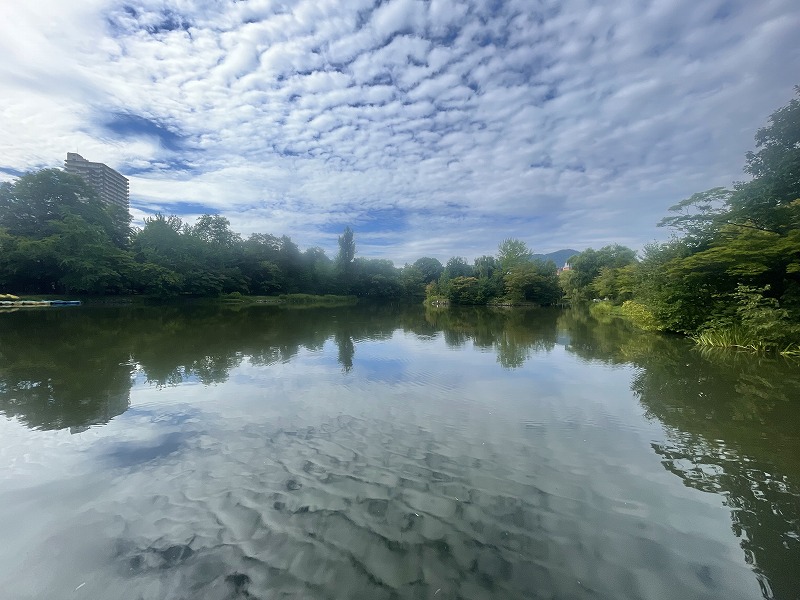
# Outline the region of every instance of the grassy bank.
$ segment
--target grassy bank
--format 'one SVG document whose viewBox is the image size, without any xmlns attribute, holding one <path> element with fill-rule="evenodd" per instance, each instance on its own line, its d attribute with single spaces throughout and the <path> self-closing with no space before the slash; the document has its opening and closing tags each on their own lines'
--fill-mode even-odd
<svg viewBox="0 0 800 600">
<path fill-rule="evenodd" d="M 593 302 L 589 308 L 590 313 L 595 317 L 599 319 L 617 317 L 625 319 L 637 327 L 646 331 L 662 331 L 663 329 L 659 326 L 655 317 L 644 305 L 633 301 L 627 301 L 620 305 L 615 305 L 609 301 Z"/>
<path fill-rule="evenodd" d="M 356 296 L 342 295 L 334 295 L 328 294 L 324 295 L 304 294 L 284 294 L 276 296 L 248 296 L 235 292 L 210 300 L 228 304 L 263 305 L 283 305 L 295 307 L 307 307 L 330 306 L 350 305 L 358 303 Z"/>
<path fill-rule="evenodd" d="M 734 324 L 732 325 L 715 325 L 688 336 L 698 346 L 710 349 L 727 349 L 761 353 L 775 353 L 786 356 L 800 356 L 800 343 L 787 341 L 783 336 L 777 337 L 765 327 L 759 328 L 752 325 Z M 622 318 L 642 329 L 649 331 L 662 331 L 653 315 L 644 305 L 631 301 L 625 302 L 621 305 L 615 305 L 607 301 L 593 303 L 589 309 L 591 314 L 600 320 L 617 317 Z M 761 335 L 765 332 L 774 335 Z"/>
<path fill-rule="evenodd" d="M 79 300 L 88 305 L 108 305 L 184 303 L 212 303 L 250 305 L 284 305 L 298 307 L 346 305 L 356 304 L 358 299 L 354 296 L 338 295 L 284 294 L 273 296 L 251 296 L 236 292 L 214 297 L 192 296 L 183 295 L 168 297 L 163 297 L 147 295 L 116 295 L 102 296 L 63 294 L 22 294 L 18 295 L 0 294 L 0 299 L 31 301 L 75 300 Z"/>
</svg>

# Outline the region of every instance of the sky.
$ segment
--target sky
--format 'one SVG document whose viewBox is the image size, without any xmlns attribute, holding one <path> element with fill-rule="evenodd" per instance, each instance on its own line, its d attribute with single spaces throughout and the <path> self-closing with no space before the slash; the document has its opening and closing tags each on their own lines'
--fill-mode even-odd
<svg viewBox="0 0 800 600">
<path fill-rule="evenodd" d="M 134 224 L 157 211 L 192 221 L 202 213 L 222 214 L 244 236 L 254 233 L 288 234 L 302 249 L 318 245 L 334 256 L 344 226 L 354 229 L 358 256 L 392 259 L 398 266 L 423 256 L 472 258 L 496 252 L 498 243 L 511 236 L 522 240 L 536 253 L 621 243 L 637 249 L 669 233 L 655 226 L 672 205 L 696 192 L 747 178 L 741 170 L 756 131 L 774 110 L 787 104 L 800 80 L 800 3 L 795 0 L 617 0 L 608 3 L 585 0 L 145 0 L 1 1 L 0 6 L 0 181 L 40 168 L 61 167 L 68 151 L 111 166 L 129 178 Z"/>
</svg>

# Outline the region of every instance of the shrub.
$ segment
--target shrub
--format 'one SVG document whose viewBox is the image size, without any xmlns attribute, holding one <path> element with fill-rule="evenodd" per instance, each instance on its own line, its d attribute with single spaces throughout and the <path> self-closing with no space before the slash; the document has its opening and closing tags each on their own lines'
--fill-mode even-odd
<svg viewBox="0 0 800 600">
<path fill-rule="evenodd" d="M 635 325 L 640 328 L 647 331 L 662 331 L 664 328 L 652 312 L 644 305 L 635 301 L 629 300 L 623 303 L 620 309 L 621 313 Z"/>
</svg>

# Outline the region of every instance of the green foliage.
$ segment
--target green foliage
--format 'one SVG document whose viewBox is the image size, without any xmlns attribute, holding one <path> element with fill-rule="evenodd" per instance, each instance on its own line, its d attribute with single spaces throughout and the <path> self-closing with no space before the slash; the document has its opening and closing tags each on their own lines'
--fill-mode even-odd
<svg viewBox="0 0 800 600">
<path fill-rule="evenodd" d="M 732 295 L 735 306 L 735 312 L 731 317 L 715 319 L 705 324 L 694 338 L 701 345 L 741 347 L 756 350 L 783 350 L 797 347 L 800 342 L 800 323 L 793 319 L 789 311 L 781 307 L 778 300 L 769 296 L 769 286 L 759 288 L 740 284 Z"/>
<path fill-rule="evenodd" d="M 648 247 L 635 275 L 634 298 L 649 310 L 661 328 L 690 334 L 701 345 L 713 347 L 736 347 L 760 350 L 783 350 L 796 348 L 800 337 L 800 100 L 795 99 L 772 114 L 767 125 L 756 133 L 757 152 L 748 152 L 746 170 L 754 179 L 734 184 L 732 190 L 716 188 L 694 195 L 671 208 L 677 215 L 663 220 L 661 224 L 673 228 L 679 236 L 667 243 Z"/>
<path fill-rule="evenodd" d="M 719 187 L 695 194 L 671 207 L 668 211 L 678 213 L 678 215 L 664 218 L 658 223 L 658 227 L 669 227 L 683 234 L 682 239 L 683 243 L 695 249 L 702 249 L 714 238 L 719 227 L 727 221 L 727 208 L 733 191 Z"/>
<path fill-rule="evenodd" d="M 497 256 L 481 256 L 471 266 L 463 257 L 453 256 L 444 267 L 436 258 L 424 257 L 400 270 L 387 260 L 356 258 L 354 232 L 347 226 L 339 239 L 339 255 L 331 261 L 320 248 L 301 250 L 289 237 L 255 233 L 244 241 L 221 215 L 201 215 L 193 225 L 160 213 L 145 220 L 144 227 L 131 236 L 128 216 L 104 204 L 82 179 L 52 168 L 28 174 L 13 182 L 0 184 L 0 287 L 25 293 L 150 294 L 165 297 L 180 295 L 342 293 L 373 297 L 415 296 L 424 293 L 428 301 L 445 299 L 452 304 L 555 304 L 563 293 L 572 303 L 606 297 L 614 307 L 594 309 L 607 315 L 619 313 L 646 329 L 672 331 L 698 336 L 723 336 L 774 349 L 796 348 L 800 318 L 800 87 L 796 98 L 773 113 L 755 137 L 756 150 L 747 154 L 745 170 L 753 179 L 700 192 L 676 204 L 661 224 L 674 229 L 674 239 L 645 247 L 639 261 L 634 250 L 617 244 L 580 252 L 570 259 L 569 269 L 557 276 L 555 264 L 535 259 L 525 242 L 510 237 L 499 244 Z"/>
<path fill-rule="evenodd" d="M 630 264 L 623 267 L 615 268 L 605 266 L 601 268 L 598 275 L 592 280 L 591 287 L 596 297 L 601 298 L 607 298 L 615 302 L 623 302 L 632 298 L 635 290 L 636 264 Z"/>
<path fill-rule="evenodd" d="M 353 261 L 356 253 L 356 249 L 353 230 L 347 225 L 342 235 L 338 237 L 339 251 L 336 261 L 341 270 L 346 271 Z"/>
<path fill-rule="evenodd" d="M 230 249 L 241 242 L 241 237 L 230 229 L 230 223 L 228 219 L 219 215 L 210 215 L 206 214 L 199 217 L 194 225 L 188 229 L 188 233 L 209 245 L 225 249 Z"/>
<path fill-rule="evenodd" d="M 22 176 L 16 182 L 0 184 L 0 284 L 23 292 L 44 293 L 101 293 L 107 290 L 113 293 L 125 293 L 129 287 L 127 275 L 131 270 L 130 255 L 122 248 L 127 241 L 127 222 L 122 230 L 115 211 L 99 200 L 96 193 L 80 178 L 56 169 L 47 169 Z"/>
<path fill-rule="evenodd" d="M 475 259 L 473 268 L 476 276 L 480 279 L 489 279 L 493 277 L 499 268 L 498 261 L 492 256 L 485 255 Z"/>
<path fill-rule="evenodd" d="M 473 269 L 463 257 L 457 256 L 449 258 L 442 275 L 448 279 L 452 279 L 458 277 L 473 277 Z"/>
<path fill-rule="evenodd" d="M 373 259 L 359 258 L 353 262 L 353 277 L 351 293 L 361 297 L 396 297 L 403 295 L 403 287 L 401 279 L 401 271 L 394 266 L 391 260 L 383 259 Z"/>
<path fill-rule="evenodd" d="M 444 270 L 444 267 L 438 259 L 429 257 L 423 257 L 414 261 L 413 266 L 422 274 L 423 280 L 426 284 L 430 282 L 438 280 Z"/>
<path fill-rule="evenodd" d="M 82 179 L 52 168 L 23 176 L 14 183 L 0 184 L 0 286 L 26 293 L 141 294 L 163 297 L 183 295 L 204 296 L 293 293 L 321 294 L 352 291 L 358 295 L 380 297 L 422 294 L 426 276 L 417 269 L 399 270 L 386 260 L 355 259 L 354 232 L 348 227 L 340 238 L 340 253 L 335 264 L 321 248 L 310 248 L 302 253 L 290 237 L 256 233 L 245 240 L 231 229 L 229 220 L 219 215 L 202 215 L 192 224 L 183 222 L 179 217 L 157 214 L 144 220 L 143 228 L 135 232 L 128 248 L 128 233 L 121 231 L 115 209 L 104 205 Z M 419 263 L 436 274 L 443 269 L 435 258 Z"/>
<path fill-rule="evenodd" d="M 570 258 L 570 269 L 561 275 L 560 284 L 566 297 L 572 302 L 576 303 L 585 302 L 598 297 L 609 297 L 614 300 L 623 300 L 625 296 L 630 296 L 632 269 L 623 270 L 636 262 L 636 252 L 629 248 L 615 244 L 604 247 L 597 251 L 590 248 Z"/>
<path fill-rule="evenodd" d="M 643 257 L 637 268 L 634 300 L 644 305 L 653 314 L 661 329 L 675 332 L 692 333 L 707 319 L 718 303 L 714 290 L 701 274 L 692 272 L 684 268 L 684 259 L 691 255 L 691 249 L 680 240 L 676 239 L 664 244 L 652 244 L 645 246 L 642 253 Z"/>
<path fill-rule="evenodd" d="M 797 97 L 771 114 L 768 125 L 758 130 L 755 136 L 757 152 L 747 152 L 745 171 L 754 178 L 750 182 L 737 184 L 730 202 L 731 220 L 784 234 L 798 226 L 797 220 L 787 220 L 783 208 L 800 199 L 800 86 L 795 86 Z"/>
<path fill-rule="evenodd" d="M 450 288 L 450 283 L 448 279 L 444 288 L 439 281 L 433 281 L 428 283 L 425 288 L 425 304 L 430 305 L 450 304 L 450 300 L 448 295 Z"/>
<path fill-rule="evenodd" d="M 556 265 L 550 261 L 533 260 L 519 263 L 511 267 L 504 277 L 504 282 L 506 294 L 506 300 L 512 304 L 516 304 L 528 302 L 543 305 L 550 305 L 556 303 L 561 298 Z"/>
<path fill-rule="evenodd" d="M 620 308 L 620 313 L 639 328 L 648 331 L 660 331 L 663 329 L 658 320 L 655 316 L 647 307 L 640 303 L 630 300 L 626 300 Z"/>
<path fill-rule="evenodd" d="M 515 267 L 531 261 L 532 255 L 531 251 L 523 241 L 513 238 L 508 238 L 499 243 L 498 250 L 497 263 L 502 272 L 506 273 Z"/>
<path fill-rule="evenodd" d="M 410 265 L 406 264 L 401 271 L 401 283 L 404 295 L 411 296 L 421 296 L 425 295 L 425 291 L 426 283 L 425 276 L 419 268 L 414 265 Z"/>
<path fill-rule="evenodd" d="M 480 294 L 480 284 L 478 279 L 474 277 L 470 277 L 458 276 L 451 280 L 447 296 L 450 302 L 457 304 L 475 305 L 476 304 L 486 304 L 486 299 Z"/>
<path fill-rule="evenodd" d="M 347 304 L 351 304 L 356 301 L 354 296 L 338 295 L 328 294 L 324 295 L 304 294 L 290 294 L 280 295 L 279 299 L 284 303 L 291 305 L 318 306 Z"/>
<path fill-rule="evenodd" d="M 347 226 L 342 234 L 338 239 L 339 250 L 336 259 L 336 267 L 338 278 L 336 290 L 344 294 L 351 293 L 358 293 L 353 281 L 355 264 L 354 266 L 356 250 L 354 234 L 351 228 Z"/>
<path fill-rule="evenodd" d="M 39 171 L 25 174 L 12 183 L 0 183 L 0 226 L 11 235 L 32 239 L 43 239 L 58 233 L 56 226 L 69 216 L 77 217 L 100 228 L 115 245 L 122 247 L 128 244 L 130 216 L 124 210 L 106 204 L 100 200 L 95 190 L 80 177 L 57 169 L 44 169 Z"/>
</svg>

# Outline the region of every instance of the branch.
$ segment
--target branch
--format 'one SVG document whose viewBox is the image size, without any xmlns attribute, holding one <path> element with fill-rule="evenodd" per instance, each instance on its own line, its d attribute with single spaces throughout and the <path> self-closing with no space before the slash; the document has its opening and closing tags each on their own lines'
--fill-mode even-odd
<svg viewBox="0 0 800 600">
<path fill-rule="evenodd" d="M 758 226 L 740 223 L 731 222 L 726 220 L 725 223 L 729 225 L 745 228 L 753 229 L 759 231 L 773 233 L 777 235 L 781 235 L 783 234 L 779 231 Z"/>
</svg>

